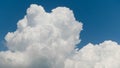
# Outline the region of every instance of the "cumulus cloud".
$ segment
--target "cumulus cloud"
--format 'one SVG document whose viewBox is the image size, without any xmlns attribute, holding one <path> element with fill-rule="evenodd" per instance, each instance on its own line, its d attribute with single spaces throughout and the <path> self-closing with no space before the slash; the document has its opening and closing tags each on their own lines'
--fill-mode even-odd
<svg viewBox="0 0 120 68">
<path fill-rule="evenodd" d="M 9 50 L 5 52 L 0 52 L 0 60 L 3 62 L 0 62 L 0 68 L 64 68 L 64 62 L 66 59 L 74 50 L 75 45 L 79 43 L 80 42 L 79 38 L 79 34 L 82 29 L 82 24 L 75 20 L 73 13 L 69 8 L 63 7 L 59 7 L 52 10 L 51 13 L 47 13 L 42 6 L 38 6 L 38 5 L 33 4 L 27 9 L 27 13 L 22 20 L 20 20 L 17 24 L 17 30 L 14 32 L 9 32 L 6 36 L 5 38 L 7 46 Z"/>
<path fill-rule="evenodd" d="M 120 55 L 120 45 L 119 45 L 115 42 L 108 40 L 110 41 L 103 41 L 105 42 L 98 44 L 100 45 L 95 45 L 91 44 L 91 43 L 87 45 L 83 48 L 81 50 L 77 51 L 75 55 L 69 59 L 66 60 L 66 64 L 65 68 L 120 68 L 120 60 L 119 62 L 120 58 L 119 59 Z"/>
<path fill-rule="evenodd" d="M 100 44 L 96 45 L 91 44 L 91 43 L 87 45 L 83 48 L 79 50 L 75 49 L 76 44 L 77 44 L 80 42 L 79 37 L 79 33 L 81 32 L 82 28 L 82 23 L 77 21 L 74 16 L 73 12 L 69 8 L 63 7 L 58 7 L 52 10 L 50 13 L 46 12 L 42 6 L 39 6 L 35 4 L 33 4 L 27 9 L 27 13 L 22 20 L 18 21 L 17 26 L 17 28 L 15 32 L 9 32 L 6 36 L 5 38 L 8 49 L 7 51 L 1 51 L 0 54 L 0 68 L 120 68 L 120 63 L 119 59 L 120 55 L 120 50 L 119 52 L 120 47 L 116 42 L 110 41 L 106 41 Z"/>
</svg>

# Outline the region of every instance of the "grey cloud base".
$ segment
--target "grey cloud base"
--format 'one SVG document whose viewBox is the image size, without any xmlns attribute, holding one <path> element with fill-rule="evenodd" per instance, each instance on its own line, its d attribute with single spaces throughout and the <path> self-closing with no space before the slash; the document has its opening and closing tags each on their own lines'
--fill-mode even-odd
<svg viewBox="0 0 120 68">
<path fill-rule="evenodd" d="M 76 43 L 77 45 L 80 41 L 79 38 L 79 33 L 81 32 L 82 28 L 82 23 L 77 21 L 76 20 L 72 11 L 68 8 L 64 7 L 60 7 L 53 9 L 51 13 L 47 13 L 42 6 L 38 6 L 38 5 L 33 4 L 27 9 L 27 13 L 22 20 L 20 20 L 17 24 L 17 30 L 14 32 L 9 32 L 6 36 L 5 38 L 7 46 L 9 50 L 0 52 L 0 68 L 120 68 L 120 63 L 119 59 L 120 55 L 120 47 L 116 42 L 110 41 L 106 41 L 98 45 L 89 44 L 87 45 L 83 48 L 79 50 L 75 49 Z"/>
</svg>

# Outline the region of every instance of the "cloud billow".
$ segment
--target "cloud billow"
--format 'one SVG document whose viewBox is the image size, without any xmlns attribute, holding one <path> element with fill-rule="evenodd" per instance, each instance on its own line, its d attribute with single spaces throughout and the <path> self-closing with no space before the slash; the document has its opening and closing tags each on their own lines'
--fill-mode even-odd
<svg viewBox="0 0 120 68">
<path fill-rule="evenodd" d="M 120 68 L 120 63 L 119 59 L 120 55 L 120 50 L 119 52 L 120 47 L 116 42 L 110 41 L 106 41 L 98 45 L 89 44 L 82 48 L 83 49 L 77 50 L 75 48 L 76 44 L 77 44 L 80 42 L 79 37 L 79 35 L 82 29 L 82 23 L 77 21 L 74 16 L 73 12 L 69 8 L 63 7 L 58 7 L 52 10 L 51 13 L 46 12 L 42 6 L 39 6 L 35 4 L 33 4 L 27 9 L 27 13 L 22 20 L 18 21 L 17 26 L 17 30 L 14 32 L 9 32 L 6 36 L 5 38 L 8 49 L 7 51 L 1 51 L 0 54 L 0 68 Z"/>
</svg>

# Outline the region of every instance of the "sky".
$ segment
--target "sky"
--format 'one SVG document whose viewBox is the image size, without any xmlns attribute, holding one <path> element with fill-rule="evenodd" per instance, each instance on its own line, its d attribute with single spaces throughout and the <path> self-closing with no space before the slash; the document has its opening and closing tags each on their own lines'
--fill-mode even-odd
<svg viewBox="0 0 120 68">
<path fill-rule="evenodd" d="M 72 1 L 64 0 L 48 0 L 50 1 L 44 0 L 28 0 L 16 1 L 18 0 L 8 1 L 5 0 L 0 2 L 0 9 L 1 7 L 0 16 L 0 68 L 120 68 L 120 47 L 119 42 L 120 44 L 119 37 L 120 33 L 119 29 L 120 21 L 119 17 L 120 5 L 120 1 L 116 0 L 99 0 L 101 1 L 95 0 L 90 1 L 84 0 L 76 0 Z"/>
<path fill-rule="evenodd" d="M 25 14 L 26 10 L 30 5 L 31 4 L 36 4 L 44 6 L 44 7 L 47 12 L 51 12 L 51 9 L 55 8 L 59 6 L 63 6 L 68 7 L 72 10 L 73 10 L 75 16 L 77 20 L 83 23 L 83 31 L 81 33 L 81 38 L 82 40 L 80 44 L 78 44 L 78 47 L 82 47 L 90 42 L 94 43 L 95 44 L 100 43 L 98 42 L 103 42 L 105 40 L 110 40 L 117 41 L 119 43 L 120 32 L 119 28 L 120 22 L 120 1 L 118 0 L 91 0 L 93 1 L 87 0 L 76 0 L 72 1 L 66 0 L 19 0 L 21 1 L 15 0 L 12 1 L 8 0 L 2 0 L 0 3 L 0 9 L 1 7 L 0 14 L 0 40 L 2 45 L 0 45 L 0 50 L 4 50 L 5 48 L 3 47 L 4 43 L 4 38 L 7 33 L 7 32 L 11 32 L 17 29 L 15 24 L 19 21 L 18 20 L 22 19 Z"/>
</svg>

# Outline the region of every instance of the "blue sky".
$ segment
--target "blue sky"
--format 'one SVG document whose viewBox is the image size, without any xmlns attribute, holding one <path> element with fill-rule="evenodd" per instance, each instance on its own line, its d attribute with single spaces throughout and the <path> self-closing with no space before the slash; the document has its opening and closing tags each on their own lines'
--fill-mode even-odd
<svg viewBox="0 0 120 68">
<path fill-rule="evenodd" d="M 105 40 L 109 40 L 118 41 L 116 42 L 120 43 L 119 36 L 120 38 L 120 32 L 119 28 L 120 24 L 120 0 L 86 0 L 72 0 L 74 1 L 68 0 L 11 0 L 13 1 L 7 0 L 1 0 L 0 5 L 0 50 L 4 50 L 6 48 L 2 45 L 4 45 L 4 37 L 7 33 L 8 32 L 12 32 L 16 30 L 16 25 L 17 21 L 23 18 L 26 13 L 26 9 L 31 5 L 29 4 L 34 4 L 32 3 L 38 4 L 43 6 L 47 12 L 50 12 L 51 10 L 52 9 L 59 6 L 63 6 L 68 7 L 72 10 L 73 10 L 75 16 L 77 20 L 82 22 L 84 26 L 83 27 L 83 31 L 81 33 L 81 42 L 78 46 L 78 47 L 82 47 L 88 43 L 91 42 L 95 44 L 102 42 Z"/>
</svg>

